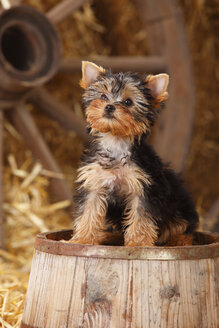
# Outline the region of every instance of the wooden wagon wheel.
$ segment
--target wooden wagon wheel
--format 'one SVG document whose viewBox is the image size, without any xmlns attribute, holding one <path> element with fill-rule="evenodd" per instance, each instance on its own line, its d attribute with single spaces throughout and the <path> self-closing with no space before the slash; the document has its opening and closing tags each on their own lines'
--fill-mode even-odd
<svg viewBox="0 0 219 328">
<path fill-rule="evenodd" d="M 160 72 L 168 72 L 171 78 L 170 91 L 170 96 L 168 104 L 168 110 L 163 113 L 155 133 L 154 146 L 161 157 L 166 161 L 170 162 L 177 171 L 182 171 L 189 147 L 194 113 L 194 94 L 191 64 L 184 26 L 181 13 L 175 0 L 135 0 L 137 7 L 148 32 L 148 39 L 151 55 L 146 57 L 108 57 L 88 58 L 105 67 L 110 67 L 115 71 L 125 71 L 130 69 L 141 72 L 155 73 Z M 5 87 L 0 89 L 0 148 L 2 151 L 2 128 L 3 112 L 7 115 L 23 137 L 35 157 L 39 159 L 46 168 L 59 173 L 61 172 L 54 158 L 42 137 L 30 114 L 25 108 L 24 101 L 32 102 L 37 108 L 59 123 L 65 129 L 75 131 L 82 139 L 86 141 L 85 124 L 76 117 L 70 108 L 54 99 L 41 85 L 49 80 L 54 75 L 56 71 L 72 73 L 80 70 L 82 58 L 68 59 L 63 59 L 59 67 L 59 44 L 53 30 L 48 36 L 51 40 L 51 44 L 57 52 L 57 56 L 54 60 L 54 65 L 49 72 L 45 73 L 42 79 L 36 78 L 28 82 L 25 78 L 25 84 L 22 78 L 23 74 L 28 74 L 37 68 L 33 59 L 33 66 L 26 67 L 18 66 L 7 52 L 2 49 L 2 37 L 6 37 L 4 33 L 0 33 L 1 44 L 0 55 L 0 60 L 1 80 Z M 51 9 L 44 18 L 49 25 L 57 24 L 67 17 L 74 10 L 78 9 L 87 0 L 63 0 Z M 59 200 L 71 199 L 71 192 L 64 180 L 53 179 L 52 184 Z M 15 28 L 22 39 L 24 38 L 30 55 L 35 45 L 31 43 L 25 30 L 15 23 Z M 21 17 L 23 12 L 35 15 L 36 11 L 26 6 L 16 6 L 6 11 L 2 15 L 14 10 L 14 17 L 20 12 Z M 2 232 L 2 212 L 2 191 L 0 185 L 0 244 L 3 239 Z M 8 75 L 8 68 L 15 71 L 17 80 Z M 19 0 L 11 0 L 12 4 L 18 5 Z M 0 162 L 2 159 L 2 154 L 0 150 Z M 9 94 L 5 99 L 5 92 Z M 0 180 L 2 173 L 0 169 Z"/>
</svg>

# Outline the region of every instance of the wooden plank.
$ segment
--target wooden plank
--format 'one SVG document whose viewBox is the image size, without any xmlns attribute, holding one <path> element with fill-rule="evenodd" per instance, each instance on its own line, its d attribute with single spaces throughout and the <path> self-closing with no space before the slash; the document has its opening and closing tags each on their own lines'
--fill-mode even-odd
<svg viewBox="0 0 219 328">
<path fill-rule="evenodd" d="M 73 73 L 81 71 L 81 64 L 82 60 L 88 60 L 102 66 L 106 68 L 111 68 L 114 72 L 124 71 L 128 71 L 133 70 L 138 72 L 147 73 L 152 73 L 165 72 L 167 69 L 165 58 L 161 56 L 121 56 L 117 57 L 99 56 L 98 57 L 84 58 L 78 58 L 70 59 L 72 58 L 63 59 L 60 67 L 59 72 L 64 73 Z"/>
<path fill-rule="evenodd" d="M 88 136 L 86 132 L 85 123 L 82 119 L 78 118 L 70 108 L 52 97 L 43 87 L 35 88 L 29 100 L 36 106 L 36 108 L 40 110 L 46 114 L 51 118 L 56 121 L 66 130 L 73 131 L 84 141 L 88 140 Z"/>
<path fill-rule="evenodd" d="M 63 1 L 62 1 L 55 6 L 47 13 L 47 17 L 49 18 L 52 23 L 57 24 L 63 20 L 68 16 L 75 10 L 81 7 L 87 0 L 65 0 Z"/>
<path fill-rule="evenodd" d="M 83 315 L 79 319 L 80 313 L 83 313 L 84 303 L 84 299 L 85 273 L 87 259 L 81 258 L 71 258 L 63 256 L 61 258 L 53 255 L 36 251 L 33 259 L 29 283 L 32 287 L 34 284 L 36 288 L 29 288 L 26 300 L 25 309 L 23 320 L 30 327 L 49 327 L 53 328 L 58 327 L 71 327 L 75 328 L 81 326 L 83 318 Z"/>
<path fill-rule="evenodd" d="M 61 174 L 61 172 L 53 156 L 44 140 L 41 135 L 38 129 L 29 112 L 25 108 L 25 104 L 21 104 L 16 108 L 6 112 L 8 116 L 16 128 L 23 137 L 25 142 L 29 148 L 32 152 L 35 158 L 39 160 L 45 168 L 54 172 Z M 65 181 L 63 176 L 63 179 L 59 179 L 51 178 L 51 190 L 56 199 L 61 201 L 66 200 L 72 201 L 72 193 L 70 189 Z"/>
<path fill-rule="evenodd" d="M 1 249 L 4 245 L 4 236 L 3 217 L 3 112 L 0 108 L 0 247 Z"/>
</svg>

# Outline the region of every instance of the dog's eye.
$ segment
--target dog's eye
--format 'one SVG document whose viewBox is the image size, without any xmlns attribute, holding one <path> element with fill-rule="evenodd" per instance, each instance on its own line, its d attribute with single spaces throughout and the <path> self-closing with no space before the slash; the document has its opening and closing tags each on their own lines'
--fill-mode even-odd
<svg viewBox="0 0 219 328">
<path fill-rule="evenodd" d="M 131 99 L 127 98 L 124 102 L 126 106 L 130 107 L 133 103 Z"/>
<path fill-rule="evenodd" d="M 101 99 L 104 100 L 108 100 L 107 96 L 105 94 L 101 94 Z"/>
</svg>

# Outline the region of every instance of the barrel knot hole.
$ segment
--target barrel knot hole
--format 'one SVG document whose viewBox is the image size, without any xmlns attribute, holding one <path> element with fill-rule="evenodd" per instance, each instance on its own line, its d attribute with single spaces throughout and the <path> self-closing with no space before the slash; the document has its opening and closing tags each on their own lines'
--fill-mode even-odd
<svg viewBox="0 0 219 328">
<path fill-rule="evenodd" d="M 179 297 L 180 295 L 179 290 L 178 292 L 178 287 L 176 286 L 169 286 L 162 288 L 159 293 L 161 298 L 168 299 L 172 299 L 175 295 L 175 297 Z"/>
</svg>

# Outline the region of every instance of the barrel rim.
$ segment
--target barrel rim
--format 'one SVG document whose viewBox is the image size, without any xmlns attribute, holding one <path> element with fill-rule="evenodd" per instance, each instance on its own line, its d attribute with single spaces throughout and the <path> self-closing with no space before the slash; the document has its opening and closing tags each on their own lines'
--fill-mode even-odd
<svg viewBox="0 0 219 328">
<path fill-rule="evenodd" d="M 171 246 L 165 247 L 161 246 L 157 247 L 140 247 L 120 246 L 98 245 L 91 245 L 73 244 L 67 241 L 64 241 L 48 239 L 48 235 L 55 236 L 58 234 L 68 234 L 72 233 L 72 230 L 62 230 L 58 231 L 41 233 L 36 236 L 35 249 L 38 251 L 55 255 L 74 256 L 80 257 L 103 258 L 126 260 L 190 260 L 212 258 L 219 257 L 219 236 L 216 234 L 197 232 L 198 235 L 212 237 L 216 238 L 214 243 L 202 245 L 184 246 Z"/>
</svg>

